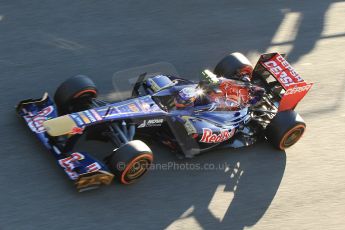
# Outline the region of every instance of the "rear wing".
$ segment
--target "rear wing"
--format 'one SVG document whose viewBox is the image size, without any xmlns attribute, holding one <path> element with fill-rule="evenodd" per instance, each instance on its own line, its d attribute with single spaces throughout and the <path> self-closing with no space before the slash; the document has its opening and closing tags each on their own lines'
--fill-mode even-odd
<svg viewBox="0 0 345 230">
<path fill-rule="evenodd" d="M 278 111 L 293 110 L 297 105 L 304 97 L 310 89 L 314 83 L 308 83 L 302 79 L 302 78 L 280 53 L 278 53 L 262 54 L 254 70 L 254 74 L 259 75 L 263 78 L 271 89 L 274 87 L 278 88 L 278 94 L 276 90 L 276 95 L 279 99 Z M 268 78 L 273 75 L 274 81 L 269 82 Z"/>
</svg>

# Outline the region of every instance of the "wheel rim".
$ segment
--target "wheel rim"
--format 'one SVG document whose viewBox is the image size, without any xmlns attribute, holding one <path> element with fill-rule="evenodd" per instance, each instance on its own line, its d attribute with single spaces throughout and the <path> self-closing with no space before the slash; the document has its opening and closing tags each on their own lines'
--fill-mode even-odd
<svg viewBox="0 0 345 230">
<path fill-rule="evenodd" d="M 149 164 L 149 163 L 148 159 L 141 159 L 139 160 L 133 164 L 133 166 L 129 169 L 127 175 L 126 173 L 126 178 L 129 179 L 135 179 L 142 175 L 147 169 L 147 167 Z"/>
<path fill-rule="evenodd" d="M 281 143 L 280 144 L 280 148 L 283 149 L 287 148 L 295 144 L 302 136 L 304 132 L 305 128 L 305 126 L 303 125 L 297 125 L 286 133 L 282 139 Z"/>
<path fill-rule="evenodd" d="M 122 174 L 121 182 L 125 184 L 129 184 L 133 182 L 137 179 L 144 175 L 148 169 L 152 161 L 152 155 L 150 154 L 144 154 L 134 159 L 129 163 L 125 169 Z"/>
</svg>

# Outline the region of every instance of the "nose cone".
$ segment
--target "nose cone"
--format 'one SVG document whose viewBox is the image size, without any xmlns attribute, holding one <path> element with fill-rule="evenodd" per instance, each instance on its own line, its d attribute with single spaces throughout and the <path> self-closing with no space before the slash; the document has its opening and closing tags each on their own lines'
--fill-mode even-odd
<svg viewBox="0 0 345 230">
<path fill-rule="evenodd" d="M 60 136 L 68 134 L 72 134 L 75 133 L 76 129 L 79 128 L 72 118 L 68 115 L 65 115 L 63 116 L 48 120 L 42 123 L 47 133 L 51 136 Z"/>
</svg>

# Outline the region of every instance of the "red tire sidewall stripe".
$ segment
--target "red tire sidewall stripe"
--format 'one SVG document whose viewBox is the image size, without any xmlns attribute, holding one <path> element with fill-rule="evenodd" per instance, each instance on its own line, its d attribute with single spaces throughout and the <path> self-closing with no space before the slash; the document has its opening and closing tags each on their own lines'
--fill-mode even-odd
<svg viewBox="0 0 345 230">
<path fill-rule="evenodd" d="M 95 95 L 97 94 L 96 90 L 91 89 L 87 89 L 82 91 L 81 91 L 74 95 L 73 97 L 74 99 L 79 97 L 80 96 L 85 93 L 91 93 Z"/>
<path fill-rule="evenodd" d="M 140 159 L 143 158 L 147 158 L 151 161 L 150 164 L 153 160 L 153 158 L 152 154 L 150 154 L 146 153 L 136 157 L 133 159 L 131 161 L 126 167 L 121 175 L 121 183 L 126 184 L 130 184 L 130 182 L 128 182 L 125 180 L 125 176 L 130 168 Z"/>
<path fill-rule="evenodd" d="M 299 128 L 303 128 L 303 132 L 302 133 L 298 138 L 296 142 L 292 144 L 292 145 L 296 143 L 303 135 L 306 128 L 306 126 L 302 124 L 298 124 L 300 125 L 297 125 L 285 133 L 283 137 L 280 141 L 279 147 L 282 151 L 283 150 L 287 148 L 283 147 L 283 143 L 284 143 L 286 138 L 294 131 Z"/>
</svg>

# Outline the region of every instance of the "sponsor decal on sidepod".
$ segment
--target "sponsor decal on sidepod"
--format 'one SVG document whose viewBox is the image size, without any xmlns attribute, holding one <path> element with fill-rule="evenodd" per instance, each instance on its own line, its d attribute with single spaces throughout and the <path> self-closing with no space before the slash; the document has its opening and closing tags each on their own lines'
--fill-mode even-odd
<svg viewBox="0 0 345 230">
<path fill-rule="evenodd" d="M 208 128 L 203 128 L 203 134 L 201 140 L 200 138 L 200 142 L 207 143 L 219 143 L 225 141 L 229 139 L 233 136 L 235 129 L 233 129 L 230 131 L 226 129 L 221 129 L 219 134 L 214 134 L 212 130 Z"/>
<path fill-rule="evenodd" d="M 156 127 L 161 126 L 164 120 L 162 119 L 153 119 L 151 120 L 144 120 L 143 123 L 141 123 L 138 127 L 138 128 L 151 127 Z"/>
</svg>

